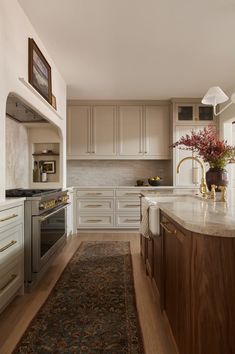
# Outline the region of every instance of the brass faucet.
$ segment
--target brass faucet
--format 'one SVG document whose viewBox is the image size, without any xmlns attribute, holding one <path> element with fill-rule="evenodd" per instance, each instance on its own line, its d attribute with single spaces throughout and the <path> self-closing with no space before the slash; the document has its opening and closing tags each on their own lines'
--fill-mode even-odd
<svg viewBox="0 0 235 354">
<path fill-rule="evenodd" d="M 226 202 L 227 200 L 227 191 L 226 186 L 219 186 L 218 188 L 221 192 L 221 200 L 219 201 L 223 202 Z"/>
<path fill-rule="evenodd" d="M 205 168 L 202 161 L 196 157 L 191 156 L 183 158 L 178 164 L 177 167 L 177 173 L 179 173 L 180 167 L 183 162 L 187 160 L 193 160 L 199 163 L 200 166 L 202 171 L 202 174 L 200 186 L 200 192 L 202 195 L 202 196 L 206 198 L 207 196 L 207 187 L 205 181 Z"/>
</svg>

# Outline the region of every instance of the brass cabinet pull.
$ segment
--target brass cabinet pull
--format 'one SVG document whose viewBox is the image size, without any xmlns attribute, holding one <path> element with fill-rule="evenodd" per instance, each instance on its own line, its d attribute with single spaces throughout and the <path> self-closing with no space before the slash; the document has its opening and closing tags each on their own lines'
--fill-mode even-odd
<svg viewBox="0 0 235 354">
<path fill-rule="evenodd" d="M 96 192 L 98 193 L 92 192 L 88 192 L 90 193 L 86 193 L 86 195 L 93 195 L 91 196 L 96 195 L 101 195 L 104 193 Z"/>
<path fill-rule="evenodd" d="M 167 233 L 171 234 L 176 235 L 177 231 L 176 229 L 172 230 L 169 229 L 165 223 L 161 222 L 160 223 L 160 224 Z"/>
<path fill-rule="evenodd" d="M 94 205 L 90 205 L 84 206 L 88 208 L 88 207 L 92 207 L 90 208 L 95 207 L 102 207 L 102 204 L 98 204 Z"/>
<path fill-rule="evenodd" d="M 2 252 L 6 250 L 18 242 L 14 240 L 13 239 L 10 243 L 1 248 L 0 247 L 0 252 Z"/>
<path fill-rule="evenodd" d="M 12 274 L 9 280 L 0 288 L 0 292 L 4 291 L 17 276 L 16 274 Z"/>
<path fill-rule="evenodd" d="M 134 222 L 138 222 L 141 220 L 139 219 L 125 219 L 125 222 L 129 222 L 127 223 Z"/>
<path fill-rule="evenodd" d="M 3 222 L 9 220 L 18 216 L 18 214 L 13 214 L 13 215 L 0 219 L 0 222 Z"/>
<path fill-rule="evenodd" d="M 130 205 L 132 204 L 128 204 L 124 206 L 127 208 L 136 207 L 140 207 L 140 205 L 138 204 L 134 204 Z"/>
<path fill-rule="evenodd" d="M 93 221 L 93 223 L 97 222 L 101 222 L 103 220 L 99 219 L 95 220 L 91 219 L 92 220 L 88 220 L 86 221 L 92 223 Z"/>
<path fill-rule="evenodd" d="M 136 193 L 128 192 L 130 193 L 125 193 L 125 195 L 129 195 L 130 196 L 134 195 L 135 196 L 139 196 L 140 194 L 141 193 Z"/>
</svg>

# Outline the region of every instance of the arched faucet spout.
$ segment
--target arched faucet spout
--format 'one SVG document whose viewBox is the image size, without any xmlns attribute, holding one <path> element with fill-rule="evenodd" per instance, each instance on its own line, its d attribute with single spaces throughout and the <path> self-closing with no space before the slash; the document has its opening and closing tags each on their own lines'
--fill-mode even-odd
<svg viewBox="0 0 235 354">
<path fill-rule="evenodd" d="M 203 163 L 199 158 L 191 156 L 183 158 L 178 164 L 177 167 L 177 173 L 179 173 L 180 167 L 183 162 L 187 160 L 191 160 L 196 161 L 200 165 L 202 173 L 200 188 L 200 192 L 204 198 L 205 197 L 207 196 L 207 187 L 205 181 L 205 168 Z"/>
</svg>

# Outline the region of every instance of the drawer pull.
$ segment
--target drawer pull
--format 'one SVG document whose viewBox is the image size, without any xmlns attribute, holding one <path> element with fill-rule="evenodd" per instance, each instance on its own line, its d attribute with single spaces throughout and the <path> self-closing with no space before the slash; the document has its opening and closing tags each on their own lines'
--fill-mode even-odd
<svg viewBox="0 0 235 354">
<path fill-rule="evenodd" d="M 125 222 L 131 223 L 132 222 L 138 222 L 141 220 L 139 219 L 125 219 Z"/>
<path fill-rule="evenodd" d="M 9 280 L 0 288 L 0 292 L 4 291 L 11 283 L 11 281 L 12 283 L 17 276 L 16 274 L 12 274 Z"/>
<path fill-rule="evenodd" d="M 90 193 L 86 193 L 86 195 L 91 195 L 89 196 L 97 195 L 101 195 L 104 193 L 98 193 L 100 192 L 94 193 L 96 192 L 92 192 Z"/>
<path fill-rule="evenodd" d="M 140 204 L 134 204 L 130 205 L 132 204 L 128 204 L 124 206 L 127 208 L 138 207 L 140 207 Z"/>
<path fill-rule="evenodd" d="M 167 227 L 166 223 L 160 222 L 160 224 L 163 228 L 163 230 L 164 228 L 166 232 L 170 234 L 176 235 L 177 231 L 176 229 L 172 230 L 171 230 Z"/>
<path fill-rule="evenodd" d="M 96 219 L 98 220 L 90 219 L 92 220 L 87 220 L 88 223 L 92 223 L 101 222 L 103 221 L 100 219 Z"/>
<path fill-rule="evenodd" d="M 14 218 L 18 216 L 18 214 L 13 214 L 13 215 L 0 219 L 0 222 L 3 222 Z"/>
<path fill-rule="evenodd" d="M 141 194 L 139 193 L 134 193 L 128 192 L 130 193 L 125 193 L 125 195 L 134 196 L 138 196 Z"/>
<path fill-rule="evenodd" d="M 18 242 L 14 240 L 13 239 L 10 243 L 1 248 L 0 247 L 0 252 L 2 252 L 6 250 Z"/>
<path fill-rule="evenodd" d="M 94 205 L 89 205 L 85 206 L 87 209 L 88 207 L 91 208 L 102 207 L 102 204 L 98 204 Z"/>
</svg>

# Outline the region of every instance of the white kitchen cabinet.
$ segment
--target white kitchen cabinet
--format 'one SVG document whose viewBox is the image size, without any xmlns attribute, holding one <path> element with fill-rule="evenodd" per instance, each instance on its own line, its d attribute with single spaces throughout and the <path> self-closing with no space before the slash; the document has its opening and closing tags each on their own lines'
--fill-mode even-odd
<svg viewBox="0 0 235 354">
<path fill-rule="evenodd" d="M 90 129 L 90 123 L 91 110 L 89 106 L 71 106 L 68 108 L 67 131 L 67 138 L 68 142 L 67 149 L 68 158 L 77 158 L 78 156 L 82 158 L 87 158 L 91 153 Z"/>
<path fill-rule="evenodd" d="M 169 144 L 170 146 L 170 131 L 169 110 L 169 106 L 146 106 L 145 111 L 145 127 L 144 142 L 145 146 L 144 151 L 146 158 L 161 159 L 169 159 L 170 157 Z"/>
<path fill-rule="evenodd" d="M 213 112 L 213 107 L 211 106 L 207 106 L 200 103 L 200 100 L 195 100 L 192 102 L 188 101 L 175 103 L 175 120 L 176 124 L 193 124 L 201 124 L 205 123 L 209 124 L 214 122 L 215 118 Z"/>
<path fill-rule="evenodd" d="M 120 229 L 118 228 L 134 229 L 138 228 L 140 223 L 140 189 L 114 188 L 110 188 L 102 187 L 98 188 L 94 187 L 86 187 L 84 188 L 77 188 L 76 196 L 77 195 L 76 209 L 77 229 Z"/>
<path fill-rule="evenodd" d="M 129 158 L 138 156 L 143 157 L 144 153 L 143 138 L 143 121 L 142 116 L 143 118 L 142 106 L 120 106 L 119 109 L 119 156 L 125 156 Z"/>
<path fill-rule="evenodd" d="M 7 202 L 5 206 L 1 206 L 0 215 L 0 313 L 17 294 L 23 292 L 24 284 L 24 240 L 23 235 L 24 226 L 23 222 L 24 218 L 23 208 L 23 202 L 18 201 L 14 206 L 14 202 L 10 203 Z"/>
<path fill-rule="evenodd" d="M 91 123 L 91 150 L 92 154 L 97 157 L 106 156 L 108 157 L 116 155 L 116 115 L 116 110 L 115 106 L 94 106 L 93 111 Z"/>
<path fill-rule="evenodd" d="M 68 107 L 68 159 L 169 159 L 170 120 L 168 104 L 145 105 L 141 104 L 112 105 L 108 104 L 104 105 L 91 104 L 86 106 L 82 105 L 72 105 Z"/>
</svg>

